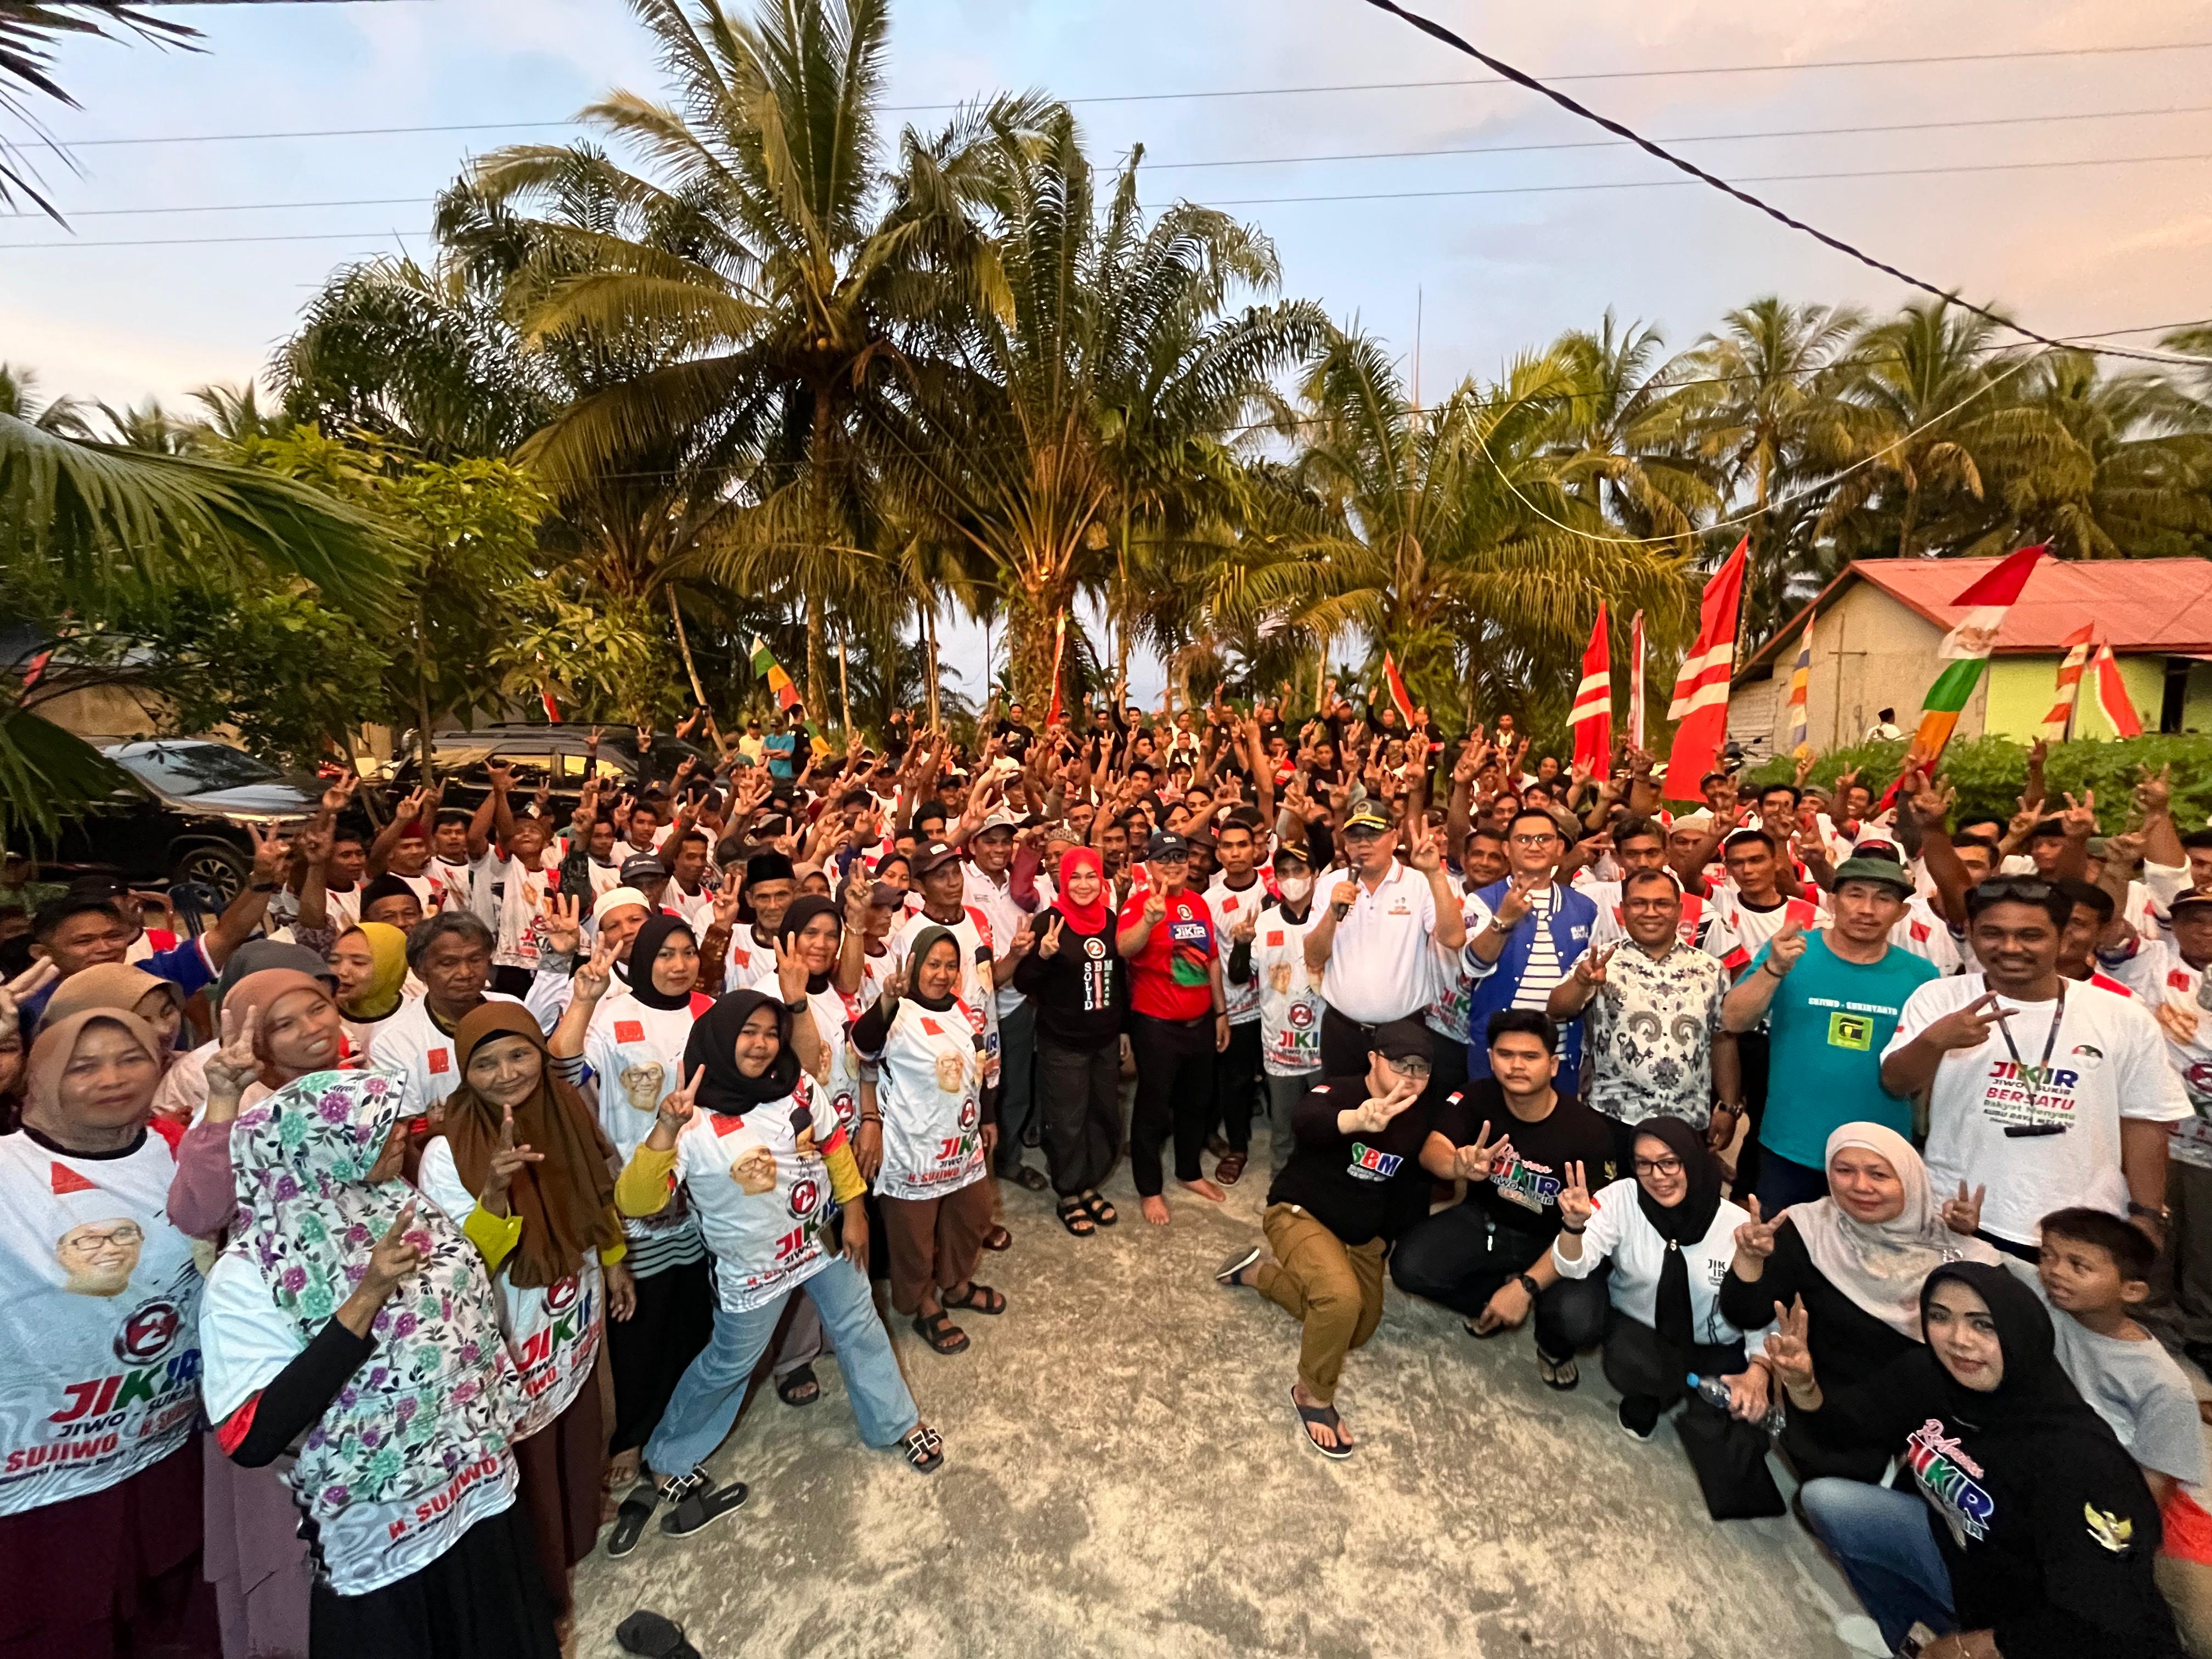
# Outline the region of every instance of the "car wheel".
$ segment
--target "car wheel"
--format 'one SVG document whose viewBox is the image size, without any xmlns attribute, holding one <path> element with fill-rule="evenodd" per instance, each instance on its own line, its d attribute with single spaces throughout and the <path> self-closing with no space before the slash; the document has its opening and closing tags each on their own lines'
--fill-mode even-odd
<svg viewBox="0 0 2212 1659">
<path fill-rule="evenodd" d="M 203 842 L 190 847 L 179 855 L 173 868 L 173 880 L 201 884 L 213 890 L 225 905 L 241 890 L 252 871 L 251 860 L 240 850 L 221 842 Z"/>
</svg>

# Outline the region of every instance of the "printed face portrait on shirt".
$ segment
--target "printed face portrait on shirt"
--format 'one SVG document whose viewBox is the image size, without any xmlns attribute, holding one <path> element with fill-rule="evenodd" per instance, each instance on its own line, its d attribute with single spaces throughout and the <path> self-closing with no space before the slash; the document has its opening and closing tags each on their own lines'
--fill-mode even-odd
<svg viewBox="0 0 2212 1659">
<path fill-rule="evenodd" d="M 651 1062 L 624 1067 L 620 1075 L 620 1080 L 629 1103 L 638 1110 L 650 1115 L 657 1110 L 665 1070 L 660 1062 Z"/>
<path fill-rule="evenodd" d="M 62 1234 L 54 1253 L 66 1276 L 64 1289 L 76 1294 L 104 1297 L 117 1297 L 126 1289 L 137 1268 L 144 1242 L 144 1231 L 138 1222 L 126 1217 L 80 1224 Z"/>
<path fill-rule="evenodd" d="M 773 1191 L 776 1183 L 776 1166 L 774 1154 L 765 1146 L 755 1146 L 743 1152 L 731 1168 L 731 1177 L 747 1195 L 758 1195 Z"/>
<path fill-rule="evenodd" d="M 957 1051 L 939 1054 L 935 1061 L 935 1072 L 938 1086 L 945 1093 L 957 1093 L 964 1088 L 967 1078 L 967 1066 L 964 1057 Z"/>
</svg>

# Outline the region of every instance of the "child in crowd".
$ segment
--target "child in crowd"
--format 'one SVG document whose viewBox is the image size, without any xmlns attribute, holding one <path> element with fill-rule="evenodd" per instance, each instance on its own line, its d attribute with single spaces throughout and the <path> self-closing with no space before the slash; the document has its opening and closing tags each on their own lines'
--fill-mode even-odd
<svg viewBox="0 0 2212 1659">
<path fill-rule="evenodd" d="M 2043 1217 L 2037 1273 L 2051 1312 L 2057 1356 L 2069 1379 L 2137 1462 L 2160 1509 L 2164 1535 L 2157 1576 L 2191 1653 L 2212 1653 L 2212 1516 L 2203 1505 L 2208 1469 L 2203 1430 L 2194 1391 L 2183 1369 L 2132 1316 L 2148 1297 L 2155 1249 L 2140 1229 L 2101 1210 L 2069 1207 Z"/>
</svg>

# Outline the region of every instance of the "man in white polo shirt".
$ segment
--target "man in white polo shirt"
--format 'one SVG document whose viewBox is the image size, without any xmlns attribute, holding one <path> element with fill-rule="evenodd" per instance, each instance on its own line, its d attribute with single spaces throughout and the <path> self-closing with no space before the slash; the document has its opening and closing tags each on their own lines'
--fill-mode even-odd
<svg viewBox="0 0 2212 1659">
<path fill-rule="evenodd" d="M 1309 973 L 1319 975 L 1324 1004 L 1321 1032 L 1323 1076 L 1353 1076 L 1365 1068 L 1376 1027 L 1419 1015 L 1436 991 L 1432 951 L 1458 951 L 1467 939 L 1459 902 L 1449 885 L 1431 830 L 1418 817 L 1408 823 L 1406 864 L 1395 858 L 1399 837 L 1384 810 L 1371 799 L 1354 808 L 1343 827 L 1348 867 L 1307 937 L 1304 948 Z"/>
</svg>

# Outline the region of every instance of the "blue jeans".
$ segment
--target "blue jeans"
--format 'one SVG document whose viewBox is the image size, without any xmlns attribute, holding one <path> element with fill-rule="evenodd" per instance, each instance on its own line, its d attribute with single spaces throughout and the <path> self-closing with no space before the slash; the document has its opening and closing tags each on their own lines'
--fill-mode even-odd
<svg viewBox="0 0 2212 1659">
<path fill-rule="evenodd" d="M 1838 1560 L 1856 1595 L 1893 1650 L 1899 1647 L 1916 1620 L 1942 1635 L 1957 1628 L 1948 1571 L 1933 1534 L 1929 1510 L 1917 1491 L 1893 1489 L 1838 1478 L 1820 1478 L 1805 1483 L 1799 1497 L 1806 1520 Z"/>
<path fill-rule="evenodd" d="M 661 1475 L 681 1475 L 704 1462 L 725 1439 L 734 1422 L 753 1370 L 775 1328 L 787 1293 L 744 1313 L 715 1309 L 713 1338 L 685 1370 L 644 1453 L 645 1464 Z M 875 1308 L 867 1277 L 841 1255 L 798 1287 L 811 1300 L 834 1342 L 836 1358 L 865 1443 L 872 1446 L 892 1445 L 918 1425 L 919 1416 Z"/>
</svg>

